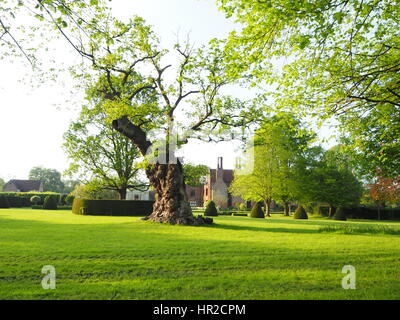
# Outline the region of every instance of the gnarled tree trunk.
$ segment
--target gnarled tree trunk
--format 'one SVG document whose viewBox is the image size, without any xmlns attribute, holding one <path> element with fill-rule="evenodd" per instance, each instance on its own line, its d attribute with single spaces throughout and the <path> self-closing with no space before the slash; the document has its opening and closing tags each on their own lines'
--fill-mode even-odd
<svg viewBox="0 0 400 320">
<path fill-rule="evenodd" d="M 205 223 L 202 218 L 196 218 L 193 216 L 191 208 L 189 204 L 185 186 L 182 166 L 179 162 L 176 164 L 160 164 L 152 165 L 146 172 L 151 184 L 156 191 L 156 199 L 152 214 L 145 219 L 157 222 L 166 222 L 172 224 L 197 225 Z"/>
<path fill-rule="evenodd" d="M 151 165 L 147 168 L 146 173 L 151 185 L 156 191 L 156 200 L 154 205 L 152 214 L 145 218 L 145 220 L 172 224 L 193 225 L 211 224 L 214 221 L 210 218 L 194 217 L 187 196 L 183 173 L 183 168 L 179 160 L 174 164 L 158 164 Z M 118 131 L 133 141 L 133 142 L 143 155 L 146 155 L 147 151 L 151 147 L 151 143 L 146 138 L 146 133 L 139 127 L 130 122 L 127 117 L 123 117 L 113 122 L 113 127 Z"/>
</svg>

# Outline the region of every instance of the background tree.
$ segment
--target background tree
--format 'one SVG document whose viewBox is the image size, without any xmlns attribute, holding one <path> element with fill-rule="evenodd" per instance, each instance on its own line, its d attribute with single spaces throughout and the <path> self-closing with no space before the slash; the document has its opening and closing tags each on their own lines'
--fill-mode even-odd
<svg viewBox="0 0 400 320">
<path fill-rule="evenodd" d="M 118 192 L 120 200 L 125 200 L 127 195 L 127 191 L 131 189 L 135 190 L 144 191 L 148 189 L 148 184 L 140 180 L 140 169 L 138 162 L 140 155 L 139 151 L 133 146 L 130 140 L 111 128 L 110 124 L 106 120 L 107 116 L 103 113 L 99 107 L 96 106 L 92 108 L 83 107 L 79 119 L 71 124 L 69 129 L 64 136 L 64 149 L 71 162 L 70 166 L 66 173 L 71 176 L 75 175 L 79 175 L 79 179 L 87 183 L 92 180 L 96 181 L 97 190 L 110 190 Z"/>
<path fill-rule="evenodd" d="M 378 208 L 378 220 L 381 220 L 381 208 L 385 207 L 387 203 L 394 203 L 400 200 L 400 177 L 394 178 L 386 178 L 379 176 L 374 183 L 369 185 L 369 192 L 370 196 L 377 206 Z"/>
<path fill-rule="evenodd" d="M 136 17 L 126 23 L 117 20 L 110 14 L 95 14 L 96 25 L 84 27 L 84 32 L 80 29 L 72 29 L 75 39 L 80 39 L 74 48 L 90 63 L 92 68 L 90 72 L 84 67 L 83 74 L 76 70 L 77 77 L 88 88 L 92 88 L 102 95 L 103 100 L 102 106 L 109 116 L 114 128 L 133 142 L 143 156 L 147 156 L 146 174 L 157 195 L 153 213 L 149 216 L 149 220 L 177 224 L 201 224 L 203 220 L 194 218 L 186 195 L 182 164 L 175 158 L 173 137 L 178 127 L 185 133 L 177 144 L 187 143 L 189 138 L 201 138 L 200 133 L 208 132 L 207 138 L 216 138 L 222 129 L 244 126 L 258 117 L 255 106 L 244 103 L 232 97 L 222 95 L 220 90 L 231 82 L 225 71 L 224 58 L 225 54 L 216 40 L 207 48 L 195 50 L 189 43 L 175 45 L 174 50 L 179 57 L 174 66 L 176 76 L 165 75 L 173 70 L 168 51 L 159 47 L 159 41 L 143 19 Z M 159 129 L 159 135 L 151 136 L 151 130 Z M 164 141 L 164 151 L 157 146 L 159 141 Z M 154 96 L 151 100 L 142 99 L 145 94 Z M 152 155 L 164 159 L 158 162 Z"/>
<path fill-rule="evenodd" d="M 64 184 L 61 180 L 61 173 L 59 172 L 55 169 L 51 169 L 40 167 L 35 167 L 30 170 L 29 175 L 29 179 L 34 180 L 41 180 L 43 183 L 43 188 L 45 192 L 53 192 L 62 193 L 64 188 Z"/>
<path fill-rule="evenodd" d="M 272 92 L 277 107 L 296 110 L 325 119 L 334 116 L 341 123 L 340 128 L 351 153 L 364 161 L 366 174 L 373 175 L 378 167 L 387 175 L 396 176 L 400 174 L 399 119 L 400 94 L 398 85 L 400 81 L 400 39 L 399 35 L 400 23 L 399 19 L 400 7 L 396 1 L 382 0 L 361 0 L 345 1 L 339 0 L 317 1 L 288 1 L 217 0 L 228 16 L 235 17 L 244 27 L 240 34 L 233 32 L 227 44 L 227 51 L 231 53 L 232 67 L 236 72 L 246 72 L 255 85 L 261 83 L 261 78 L 265 79 L 267 84 L 273 82 L 278 83 L 277 90 Z M 276 73 L 271 69 L 271 63 L 282 57 L 287 57 L 285 66 Z"/>
<path fill-rule="evenodd" d="M 253 173 L 246 175 L 240 175 L 240 170 L 237 174 L 230 188 L 232 194 L 243 197 L 244 199 L 258 202 L 264 201 L 266 209 L 266 216 L 270 216 L 270 207 L 272 200 L 283 203 L 285 210 L 285 214 L 289 215 L 289 204 L 294 198 L 296 192 L 294 188 L 297 185 L 293 182 L 297 177 L 295 167 L 296 163 L 308 146 L 314 135 L 309 131 L 303 128 L 300 121 L 289 114 L 283 114 L 263 120 L 261 128 L 256 133 L 254 140 L 254 163 L 253 168 L 246 168 Z M 252 166 L 251 162 L 245 165 Z"/>
<path fill-rule="evenodd" d="M 76 187 L 77 186 L 81 184 L 81 181 L 75 180 L 63 180 L 64 186 L 64 188 L 63 193 L 68 194 L 70 194 Z"/>
<path fill-rule="evenodd" d="M 75 198 L 81 199 L 98 200 L 111 200 L 119 198 L 119 193 L 114 190 L 108 190 L 103 188 L 103 181 L 96 180 L 92 180 L 84 184 L 77 185 L 73 191 L 72 190 L 71 195 Z"/>
<path fill-rule="evenodd" d="M 195 187 L 204 185 L 204 179 L 209 173 L 209 169 L 207 166 L 203 165 L 195 165 L 188 163 L 187 163 L 183 165 L 183 169 L 185 181 L 185 184 L 191 186 Z"/>
<path fill-rule="evenodd" d="M 362 183 L 356 177 L 348 165 L 344 165 L 344 161 L 338 161 L 338 156 L 335 156 L 335 149 L 322 154 L 317 162 L 315 162 L 313 167 L 308 167 L 306 175 L 309 177 L 304 180 L 310 186 L 308 189 L 310 193 L 309 196 L 312 202 L 325 203 L 329 205 L 329 216 L 332 217 L 336 207 L 350 205 L 358 204 L 363 193 Z"/>
<path fill-rule="evenodd" d="M 4 191 L 3 190 L 3 188 L 5 184 L 4 178 L 3 180 L 0 176 L 0 192 Z"/>
</svg>

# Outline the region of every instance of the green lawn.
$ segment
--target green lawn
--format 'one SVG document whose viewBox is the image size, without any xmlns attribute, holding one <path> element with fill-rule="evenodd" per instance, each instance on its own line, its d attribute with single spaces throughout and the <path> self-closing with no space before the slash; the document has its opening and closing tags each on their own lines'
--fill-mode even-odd
<svg viewBox="0 0 400 320">
<path fill-rule="evenodd" d="M 319 219 L 300 221 L 280 216 L 268 220 L 243 217 L 218 217 L 212 227 L 186 227 L 155 224 L 128 217 L 102 217 L 76 216 L 66 211 L 49 211 L 25 209 L 0 209 L 0 299 L 214 299 L 400 299 L 400 236 L 388 234 L 354 234 L 320 233 L 319 227 L 343 223 Z M 40 284 L 42 277 L 41 270 L 44 265 L 54 265 L 57 272 L 57 290 L 43 290 Z M 357 290 L 343 290 L 341 286 L 343 265 L 354 265 L 357 271 Z M 400 227 L 398 222 L 358 222 L 346 222 L 346 224 L 374 225 L 385 224 Z"/>
</svg>

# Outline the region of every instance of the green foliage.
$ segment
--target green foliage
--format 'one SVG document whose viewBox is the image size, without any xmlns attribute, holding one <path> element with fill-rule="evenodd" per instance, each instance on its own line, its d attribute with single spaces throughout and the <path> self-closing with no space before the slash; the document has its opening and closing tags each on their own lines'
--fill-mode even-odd
<svg viewBox="0 0 400 320">
<path fill-rule="evenodd" d="M 214 201 L 208 201 L 206 204 L 206 208 L 204 214 L 206 216 L 218 216 L 218 211 L 216 207 L 216 205 Z"/>
<path fill-rule="evenodd" d="M 185 184 L 191 186 L 195 187 L 203 185 L 205 182 L 204 178 L 209 174 L 209 169 L 207 166 L 203 165 L 195 165 L 188 163 L 187 163 L 183 165 L 183 170 L 184 174 Z"/>
<path fill-rule="evenodd" d="M 36 192 L 2 192 L 4 193 L 0 193 L 0 195 L 4 195 L 8 200 L 9 203 L 11 207 L 19 208 L 20 207 L 30 207 L 31 203 L 30 199 L 35 196 L 39 197 L 40 199 L 39 203 L 37 204 L 42 205 L 44 201 L 45 197 L 49 195 L 54 196 L 57 198 L 57 203 L 59 200 L 61 195 L 57 193 L 49 192 L 42 192 L 44 193 Z"/>
<path fill-rule="evenodd" d="M 57 197 L 48 195 L 50 196 L 48 196 L 45 197 L 43 205 L 43 209 L 48 210 L 57 210 L 57 206 L 58 202 Z"/>
<path fill-rule="evenodd" d="M 334 220 L 345 221 L 347 220 L 346 216 L 342 207 L 340 205 L 336 210 L 336 211 L 333 217 Z"/>
<path fill-rule="evenodd" d="M 30 170 L 29 175 L 29 179 L 34 180 L 41 180 L 43 183 L 44 192 L 54 192 L 59 193 L 63 192 L 64 186 L 63 182 L 61 180 L 61 173 L 54 169 L 49 169 L 41 167 L 35 167 Z"/>
<path fill-rule="evenodd" d="M 303 206 L 299 205 L 294 214 L 294 219 L 308 219 L 308 215 L 307 215 L 306 211 Z"/>
<path fill-rule="evenodd" d="M 358 204 L 363 193 L 363 189 L 362 184 L 354 174 L 350 162 L 343 158 L 341 153 L 332 150 L 326 151 L 319 147 L 314 147 L 308 151 L 308 153 L 303 159 L 304 162 L 295 169 L 300 171 L 297 175 L 302 178 L 294 181 L 298 193 L 296 197 L 301 203 L 308 204 L 317 202 L 324 204 L 328 204 L 332 207 L 351 205 Z"/>
<path fill-rule="evenodd" d="M 10 208 L 10 205 L 7 198 L 4 195 L 0 194 L 0 208 Z"/>
<path fill-rule="evenodd" d="M 303 192 L 307 185 L 299 185 L 295 182 L 299 180 L 300 171 L 296 169 L 297 165 L 304 156 L 305 151 L 314 138 L 314 134 L 310 131 L 304 128 L 301 122 L 291 114 L 287 113 L 281 114 L 264 120 L 261 127 L 256 133 L 254 140 L 254 147 L 250 147 L 247 153 L 249 158 L 244 160 L 244 168 L 236 171 L 234 180 L 230 187 L 230 191 L 233 195 L 241 197 L 246 200 L 271 202 L 272 199 L 285 203 L 294 199 L 299 193 Z"/>
<path fill-rule="evenodd" d="M 65 200 L 66 204 L 68 205 L 72 205 L 75 198 L 76 197 L 72 195 L 68 195 Z"/>
<path fill-rule="evenodd" d="M 119 198 L 118 192 L 111 190 L 105 190 L 101 181 L 92 180 L 88 183 L 83 185 L 78 185 L 75 189 L 71 194 L 75 199 L 80 199 L 101 200 L 105 200 L 107 199 L 112 200 Z"/>
<path fill-rule="evenodd" d="M 0 192 L 4 191 L 3 190 L 3 188 L 5 184 L 4 178 L 3 180 L 0 176 Z"/>
<path fill-rule="evenodd" d="M 251 211 L 250 216 L 252 218 L 264 218 L 265 216 L 262 206 L 263 205 L 259 202 L 256 202 L 253 207 Z"/>
<path fill-rule="evenodd" d="M 145 216 L 150 215 L 153 209 L 154 201 L 138 201 L 116 200 L 95 200 L 79 199 L 75 199 L 73 203 L 72 212 L 78 215 L 110 216 Z"/>
<path fill-rule="evenodd" d="M 85 184 L 96 182 L 96 188 L 101 192 L 105 190 L 118 192 L 121 199 L 126 197 L 126 192 L 130 189 L 143 191 L 147 189 L 147 184 L 138 179 L 141 171 L 138 161 L 140 154 L 138 150 L 129 139 L 125 137 L 115 130 L 111 128 L 106 115 L 101 107 L 101 97 L 93 95 L 88 98 L 92 107 L 83 107 L 81 111 L 79 119 L 71 124 L 68 131 L 64 135 L 64 149 L 70 160 L 70 166 L 66 173 L 69 176 L 78 175 Z M 75 183 L 75 188 L 80 184 Z"/>
<path fill-rule="evenodd" d="M 335 120 L 340 122 L 338 128 L 347 146 L 347 150 L 360 164 L 364 174 L 374 175 L 376 168 L 381 168 L 386 175 L 396 176 L 400 174 L 400 147 L 398 143 L 400 128 L 398 112 L 399 100 L 398 84 L 400 80 L 398 69 L 400 58 L 400 39 L 398 35 L 400 7 L 398 3 L 389 1 L 359 0 L 341 2 L 337 1 L 299 1 L 283 0 L 278 3 L 266 1 L 256 3 L 251 0 L 219 0 L 221 7 L 228 16 L 234 16 L 243 27 L 240 34 L 232 31 L 225 50 L 229 52 L 234 71 L 248 75 L 255 86 L 262 81 L 276 84 L 276 90 L 271 90 L 269 99 L 275 100 L 275 108 L 293 110 L 304 115 L 316 116 L 323 120 L 336 115 Z M 272 58 L 290 57 L 288 63 L 274 72 L 270 65 Z"/>
</svg>

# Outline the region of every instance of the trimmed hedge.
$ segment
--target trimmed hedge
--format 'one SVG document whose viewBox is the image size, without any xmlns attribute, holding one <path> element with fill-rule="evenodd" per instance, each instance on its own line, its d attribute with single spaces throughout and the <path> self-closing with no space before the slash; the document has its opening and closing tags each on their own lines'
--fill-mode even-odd
<svg viewBox="0 0 400 320">
<path fill-rule="evenodd" d="M 206 205 L 206 210 L 205 208 L 204 216 L 218 216 L 218 211 L 216 207 L 216 205 L 214 201 L 208 201 Z"/>
<path fill-rule="evenodd" d="M 57 210 L 57 202 L 58 202 L 56 197 L 54 196 L 49 196 L 51 195 L 47 196 L 46 197 L 44 200 L 43 209 L 48 210 Z"/>
<path fill-rule="evenodd" d="M 294 214 L 294 219 L 308 219 L 308 215 L 307 215 L 306 211 L 303 206 L 299 206 L 296 210 Z"/>
<path fill-rule="evenodd" d="M 10 208 L 10 205 L 8 200 L 4 195 L 0 195 L 0 208 Z"/>
<path fill-rule="evenodd" d="M 20 192 L 1 192 L 0 195 L 2 195 L 6 197 L 10 205 L 10 207 L 18 208 L 25 207 L 31 207 L 31 203 L 30 199 L 35 196 L 39 196 L 40 200 L 37 204 L 38 205 L 43 205 L 45 197 L 50 195 L 56 197 L 57 201 L 57 204 L 60 200 L 61 194 L 57 193 L 49 192 L 24 192 L 18 193 Z"/>
<path fill-rule="evenodd" d="M 342 208 L 347 218 L 352 219 L 363 219 L 378 220 L 378 209 L 373 207 L 364 207 L 360 206 L 361 207 L 348 207 Z M 400 220 L 400 208 L 382 208 L 381 211 L 381 220 Z"/>
<path fill-rule="evenodd" d="M 139 201 L 117 200 L 96 200 L 78 199 L 74 199 L 72 210 L 73 213 L 79 215 L 106 216 L 146 216 L 151 214 L 153 210 L 154 201 Z"/>
<path fill-rule="evenodd" d="M 253 207 L 251 211 L 250 216 L 252 218 L 265 218 L 265 215 L 263 210 L 262 209 L 262 204 L 258 202 L 256 202 Z"/>
</svg>

